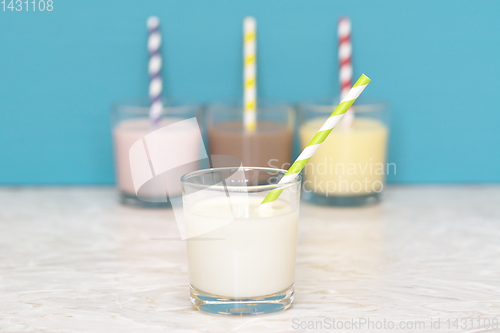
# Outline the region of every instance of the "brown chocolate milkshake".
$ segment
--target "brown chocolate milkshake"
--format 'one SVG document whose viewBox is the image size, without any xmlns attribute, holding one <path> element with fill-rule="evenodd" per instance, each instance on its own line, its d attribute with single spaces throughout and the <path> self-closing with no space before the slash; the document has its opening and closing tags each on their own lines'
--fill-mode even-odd
<svg viewBox="0 0 500 333">
<path fill-rule="evenodd" d="M 246 132 L 242 122 L 235 121 L 218 123 L 209 127 L 208 131 L 209 137 L 210 155 L 230 155 L 239 158 L 245 167 L 274 167 L 288 169 L 291 161 L 291 156 L 293 140 L 293 129 L 286 125 L 277 122 L 267 121 L 258 121 L 255 132 L 251 133 Z"/>
</svg>

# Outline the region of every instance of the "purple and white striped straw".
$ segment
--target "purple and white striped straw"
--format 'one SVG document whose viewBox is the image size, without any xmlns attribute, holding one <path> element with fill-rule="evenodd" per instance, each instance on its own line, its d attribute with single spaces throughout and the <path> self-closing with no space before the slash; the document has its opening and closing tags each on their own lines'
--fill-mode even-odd
<svg viewBox="0 0 500 333">
<path fill-rule="evenodd" d="M 150 77 L 149 94 L 151 101 L 150 117 L 153 127 L 158 127 L 162 112 L 163 106 L 161 98 L 162 90 L 162 82 L 161 73 L 162 61 L 160 53 L 161 39 L 161 35 L 159 29 L 159 19 L 154 16 L 148 18 L 147 25 L 149 32 L 148 42 L 149 60 L 148 69 Z"/>
</svg>

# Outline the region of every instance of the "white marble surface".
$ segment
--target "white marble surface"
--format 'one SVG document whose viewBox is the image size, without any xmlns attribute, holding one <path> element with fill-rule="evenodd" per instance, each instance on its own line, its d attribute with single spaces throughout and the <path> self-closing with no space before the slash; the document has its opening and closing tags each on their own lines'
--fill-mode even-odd
<svg viewBox="0 0 500 333">
<path fill-rule="evenodd" d="M 368 319 L 373 322 L 393 321 L 395 329 L 378 330 L 365 326 L 354 331 L 430 332 L 467 331 L 500 331 L 480 328 L 477 320 L 500 318 L 500 186 L 415 186 L 390 188 L 384 204 L 362 209 L 334 209 L 302 204 L 296 275 L 296 298 L 292 308 L 282 313 L 258 317 L 232 318 L 209 315 L 196 311 L 189 302 L 185 243 L 175 239 L 177 233 L 172 214 L 169 210 L 148 211 L 128 208 L 118 205 L 115 191 L 110 188 L 0 188 L 0 332 L 7 332 L 197 332 L 238 332 L 293 331 L 298 325 L 327 324 L 332 319 L 339 321 Z M 423 320 L 426 329 L 400 329 L 398 325 Z M 448 326 L 447 319 L 468 319 L 466 328 L 461 320 L 458 328 Z M 441 318 L 440 330 L 429 326 Z"/>
</svg>

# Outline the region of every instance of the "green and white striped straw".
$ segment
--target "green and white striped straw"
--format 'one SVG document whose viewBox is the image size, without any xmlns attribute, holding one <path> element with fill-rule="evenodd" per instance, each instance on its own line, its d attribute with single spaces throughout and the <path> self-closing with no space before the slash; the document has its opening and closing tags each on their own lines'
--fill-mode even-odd
<svg viewBox="0 0 500 333">
<path fill-rule="evenodd" d="M 294 180 L 304 167 L 308 161 L 313 155 L 324 141 L 349 108 L 359 96 L 371 80 L 363 74 L 361 76 L 345 96 L 330 116 L 319 130 L 314 137 L 291 166 L 286 174 L 281 179 L 278 184 L 288 183 Z M 270 192 L 261 203 L 262 208 L 273 204 L 278 198 L 284 189 L 277 189 Z"/>
</svg>

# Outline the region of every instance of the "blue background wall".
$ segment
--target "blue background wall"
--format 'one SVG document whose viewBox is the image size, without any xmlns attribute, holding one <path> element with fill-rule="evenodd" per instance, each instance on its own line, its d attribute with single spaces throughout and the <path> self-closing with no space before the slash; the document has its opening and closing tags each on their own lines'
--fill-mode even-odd
<svg viewBox="0 0 500 333">
<path fill-rule="evenodd" d="M 113 101 L 146 94 L 148 82 L 145 21 L 150 14 L 161 18 L 163 35 L 164 74 L 167 95 L 207 101 L 225 96 L 241 94 L 241 20 L 246 15 L 256 16 L 259 29 L 259 95 L 285 98 L 294 101 L 337 93 L 336 22 L 340 15 L 349 15 L 353 23 L 355 77 L 365 72 L 373 81 L 364 94 L 390 99 L 393 111 L 389 161 L 397 164 L 397 174 L 389 179 L 393 182 L 500 182 L 500 109 L 497 98 L 500 73 L 500 1 L 369 1 L 227 0 L 131 1 L 117 0 L 95 1 L 55 1 L 53 12 L 0 12 L 0 184 L 101 184 L 114 182 L 109 113 L 109 106 Z"/>
</svg>

